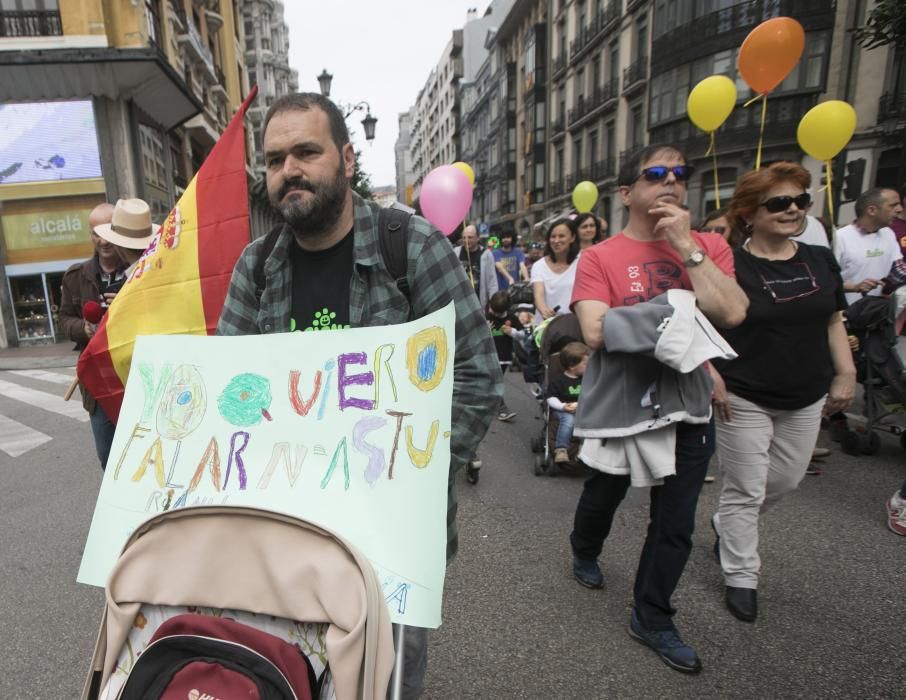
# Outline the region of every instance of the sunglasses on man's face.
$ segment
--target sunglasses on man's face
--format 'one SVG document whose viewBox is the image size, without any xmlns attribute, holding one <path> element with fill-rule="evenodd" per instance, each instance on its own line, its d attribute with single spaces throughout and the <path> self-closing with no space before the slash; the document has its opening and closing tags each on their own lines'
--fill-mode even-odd
<svg viewBox="0 0 906 700">
<path fill-rule="evenodd" d="M 788 195 L 771 197 L 759 205 L 765 207 L 768 212 L 773 213 L 778 213 L 788 210 L 791 204 L 795 204 L 799 210 L 804 211 L 810 207 L 812 203 L 810 193 L 804 193 L 794 197 Z"/>
<path fill-rule="evenodd" d="M 643 178 L 649 182 L 657 182 L 665 180 L 670 172 L 672 172 L 677 181 L 688 181 L 693 173 L 693 167 L 689 165 L 680 165 L 672 167 L 660 166 L 651 166 L 643 169 L 637 179 Z"/>
</svg>

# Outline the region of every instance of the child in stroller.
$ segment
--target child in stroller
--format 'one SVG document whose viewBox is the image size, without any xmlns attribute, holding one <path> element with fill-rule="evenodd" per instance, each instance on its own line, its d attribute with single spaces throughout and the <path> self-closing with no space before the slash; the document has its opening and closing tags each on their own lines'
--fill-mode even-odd
<svg viewBox="0 0 906 700">
<path fill-rule="evenodd" d="M 548 402 L 548 388 L 558 384 L 564 373 L 562 362 L 562 352 L 571 343 L 578 343 L 582 345 L 582 336 L 577 317 L 573 314 L 565 314 L 553 318 L 539 329 L 540 335 L 540 355 L 543 377 L 543 389 L 538 398 L 543 423 L 540 435 L 532 439 L 531 447 L 535 455 L 534 474 L 539 475 L 574 471 L 571 467 L 577 463 L 578 443 L 574 438 L 568 443 L 566 460 L 555 461 L 555 454 L 552 446 L 556 445 L 557 428 L 559 423 L 553 409 Z"/>
<path fill-rule="evenodd" d="M 562 372 L 559 376 L 551 377 L 546 388 L 547 403 L 558 424 L 555 434 L 554 453 L 554 464 L 561 464 L 569 462 L 568 449 L 572 441 L 575 414 L 581 389 L 582 378 L 587 366 L 590 349 L 581 342 L 571 342 L 564 347 L 558 358 Z"/>
</svg>

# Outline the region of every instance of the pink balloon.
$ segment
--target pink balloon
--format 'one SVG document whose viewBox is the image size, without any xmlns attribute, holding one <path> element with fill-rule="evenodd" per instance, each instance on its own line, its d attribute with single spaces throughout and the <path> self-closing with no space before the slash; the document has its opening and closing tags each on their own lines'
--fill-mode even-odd
<svg viewBox="0 0 906 700">
<path fill-rule="evenodd" d="M 448 236 L 454 231 L 467 215 L 472 202 L 473 190 L 468 177 L 463 171 L 452 165 L 443 165 L 432 170 L 424 179 L 419 196 L 419 202 L 421 210 L 427 220 Z"/>
</svg>

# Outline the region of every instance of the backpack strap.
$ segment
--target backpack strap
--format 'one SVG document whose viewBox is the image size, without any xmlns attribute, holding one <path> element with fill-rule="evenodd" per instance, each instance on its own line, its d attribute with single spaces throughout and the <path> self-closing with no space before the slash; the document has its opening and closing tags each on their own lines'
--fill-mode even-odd
<svg viewBox="0 0 906 700">
<path fill-rule="evenodd" d="M 408 223 L 414 211 L 397 203 L 390 207 L 381 209 L 379 215 L 379 243 L 381 256 L 388 271 L 402 294 L 409 301 L 411 292 L 408 279 Z"/>
<path fill-rule="evenodd" d="M 255 285 L 255 293 L 256 301 L 260 307 L 260 302 L 266 283 L 264 269 L 267 260 L 273 251 L 279 236 L 283 228 L 283 224 L 275 227 L 266 235 L 253 271 L 253 278 Z"/>
</svg>

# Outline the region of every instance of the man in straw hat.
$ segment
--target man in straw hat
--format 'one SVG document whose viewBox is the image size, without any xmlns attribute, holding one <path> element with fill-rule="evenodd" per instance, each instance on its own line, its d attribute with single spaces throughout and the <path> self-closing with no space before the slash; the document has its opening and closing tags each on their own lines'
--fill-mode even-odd
<svg viewBox="0 0 906 700">
<path fill-rule="evenodd" d="M 60 323 L 64 334 L 77 345 L 75 349 L 82 351 L 96 331 L 97 325 L 84 319 L 84 307 L 87 302 L 96 302 L 105 311 L 128 278 L 130 269 L 160 227 L 152 224 L 148 204 L 139 199 L 118 200 L 116 206 L 106 203 L 96 206 L 89 215 L 90 236 L 96 253 L 89 259 L 71 266 L 63 276 Z M 103 470 L 108 458 L 115 428 L 95 399 L 82 388 L 83 405 L 89 413 L 97 454 Z"/>
</svg>

